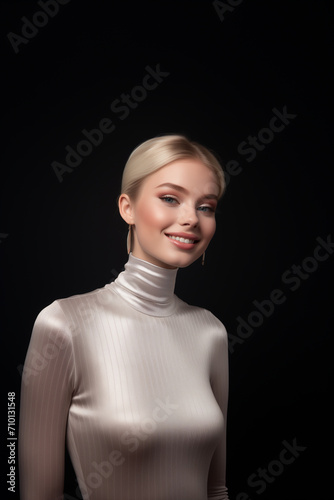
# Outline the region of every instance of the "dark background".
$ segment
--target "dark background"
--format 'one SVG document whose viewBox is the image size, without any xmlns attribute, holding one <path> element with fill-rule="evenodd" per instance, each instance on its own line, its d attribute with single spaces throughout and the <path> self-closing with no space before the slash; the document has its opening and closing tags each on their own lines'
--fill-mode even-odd
<svg viewBox="0 0 334 500">
<path fill-rule="evenodd" d="M 230 392 L 228 421 L 227 480 L 231 500 L 246 498 L 266 500 L 334 499 L 329 460 L 331 449 L 329 380 L 332 369 L 332 354 L 329 341 L 333 317 L 333 293 L 329 286 L 334 256 L 317 264 L 309 259 L 319 243 L 315 238 L 334 238 L 330 201 L 332 197 L 332 82 L 329 75 L 334 51 L 329 1 L 231 1 L 230 10 L 217 12 L 212 1 L 152 2 L 69 2 L 25 43 L 19 43 L 16 54 L 7 36 L 10 31 L 22 37 L 23 15 L 31 21 L 35 13 L 42 10 L 36 1 L 1 1 L 2 92 L 1 235 L 3 345 L 2 349 L 3 383 L 2 407 L 5 421 L 7 392 L 16 391 L 17 419 L 22 368 L 34 321 L 39 311 L 55 299 L 96 289 L 113 280 L 126 261 L 126 226 L 118 214 L 116 202 L 123 167 L 132 149 L 147 138 L 166 133 L 182 133 L 214 150 L 225 166 L 231 160 L 238 161 L 242 171 L 231 178 L 217 214 L 217 232 L 208 250 L 204 269 L 199 262 L 179 271 L 176 292 L 185 301 L 208 308 L 224 323 L 232 339 L 237 336 L 238 316 L 245 321 L 256 308 L 252 301 L 268 300 L 273 289 L 280 289 L 286 298 L 245 338 L 230 344 Z M 73 148 L 84 138 L 80 130 L 96 128 L 102 118 L 110 118 L 116 128 L 59 183 L 51 164 L 54 160 L 64 164 L 67 144 Z M 112 102 L 142 83 L 147 67 L 157 68 L 169 75 L 123 119 L 109 108 Z M 282 113 L 284 108 L 295 117 L 250 161 L 238 149 L 240 143 L 269 125 L 274 107 Z M 284 440 L 306 448 L 260 493 L 247 483 L 249 476 L 278 459 Z M 303 263 L 307 270 L 293 291 L 293 282 L 283 283 L 282 274 Z M 68 462 L 65 492 L 75 498 L 75 478 Z M 7 462 L 2 468 L 2 487 L 7 498 L 20 498 L 6 490 Z M 6 432 L 1 445 L 6 459 Z"/>
</svg>

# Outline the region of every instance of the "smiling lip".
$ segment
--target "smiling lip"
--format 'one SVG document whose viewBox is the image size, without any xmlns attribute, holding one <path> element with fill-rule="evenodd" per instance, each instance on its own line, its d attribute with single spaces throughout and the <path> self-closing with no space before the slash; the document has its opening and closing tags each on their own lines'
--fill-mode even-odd
<svg viewBox="0 0 334 500">
<path fill-rule="evenodd" d="M 196 242 L 199 241 L 199 237 L 191 233 L 178 232 L 180 233 L 164 233 L 168 236 L 173 236 L 186 239 L 193 240 Z"/>
<path fill-rule="evenodd" d="M 194 247 L 199 240 L 197 236 L 189 233 L 165 233 L 165 234 L 172 243 L 178 247 L 182 249 L 190 249 L 194 248 Z"/>
</svg>

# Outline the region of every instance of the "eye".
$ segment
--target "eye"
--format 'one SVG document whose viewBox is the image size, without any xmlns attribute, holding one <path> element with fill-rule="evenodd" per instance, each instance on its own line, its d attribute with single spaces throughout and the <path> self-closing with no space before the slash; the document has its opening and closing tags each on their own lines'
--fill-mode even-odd
<svg viewBox="0 0 334 500">
<path fill-rule="evenodd" d="M 164 196 L 160 197 L 161 200 L 169 204 L 174 204 L 178 201 L 176 199 L 170 196 Z"/>
<path fill-rule="evenodd" d="M 215 211 L 215 209 L 213 207 L 209 206 L 200 206 L 199 205 L 198 210 L 206 212 L 210 212 L 214 213 Z"/>
</svg>

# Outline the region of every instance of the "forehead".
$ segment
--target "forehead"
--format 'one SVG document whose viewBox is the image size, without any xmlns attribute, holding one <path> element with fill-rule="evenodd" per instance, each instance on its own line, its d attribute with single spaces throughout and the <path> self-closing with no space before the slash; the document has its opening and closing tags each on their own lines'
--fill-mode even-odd
<svg viewBox="0 0 334 500">
<path fill-rule="evenodd" d="M 181 187 L 192 193 L 201 194 L 213 194 L 218 195 L 219 189 L 215 173 L 198 159 L 183 159 L 170 163 L 156 171 L 147 178 L 147 187 L 154 188 L 163 183 L 172 183 Z"/>
</svg>

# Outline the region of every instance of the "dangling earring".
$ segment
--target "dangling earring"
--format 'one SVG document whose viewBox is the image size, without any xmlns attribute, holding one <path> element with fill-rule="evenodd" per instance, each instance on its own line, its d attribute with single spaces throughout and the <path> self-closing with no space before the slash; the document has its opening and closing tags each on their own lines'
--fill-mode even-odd
<svg viewBox="0 0 334 500">
<path fill-rule="evenodd" d="M 205 250 L 204 253 L 202 255 L 202 261 L 201 262 L 203 267 L 205 263 Z"/>
<path fill-rule="evenodd" d="M 129 254 L 131 251 L 132 235 L 132 227 L 130 224 L 129 226 L 127 238 L 127 253 Z"/>
</svg>

